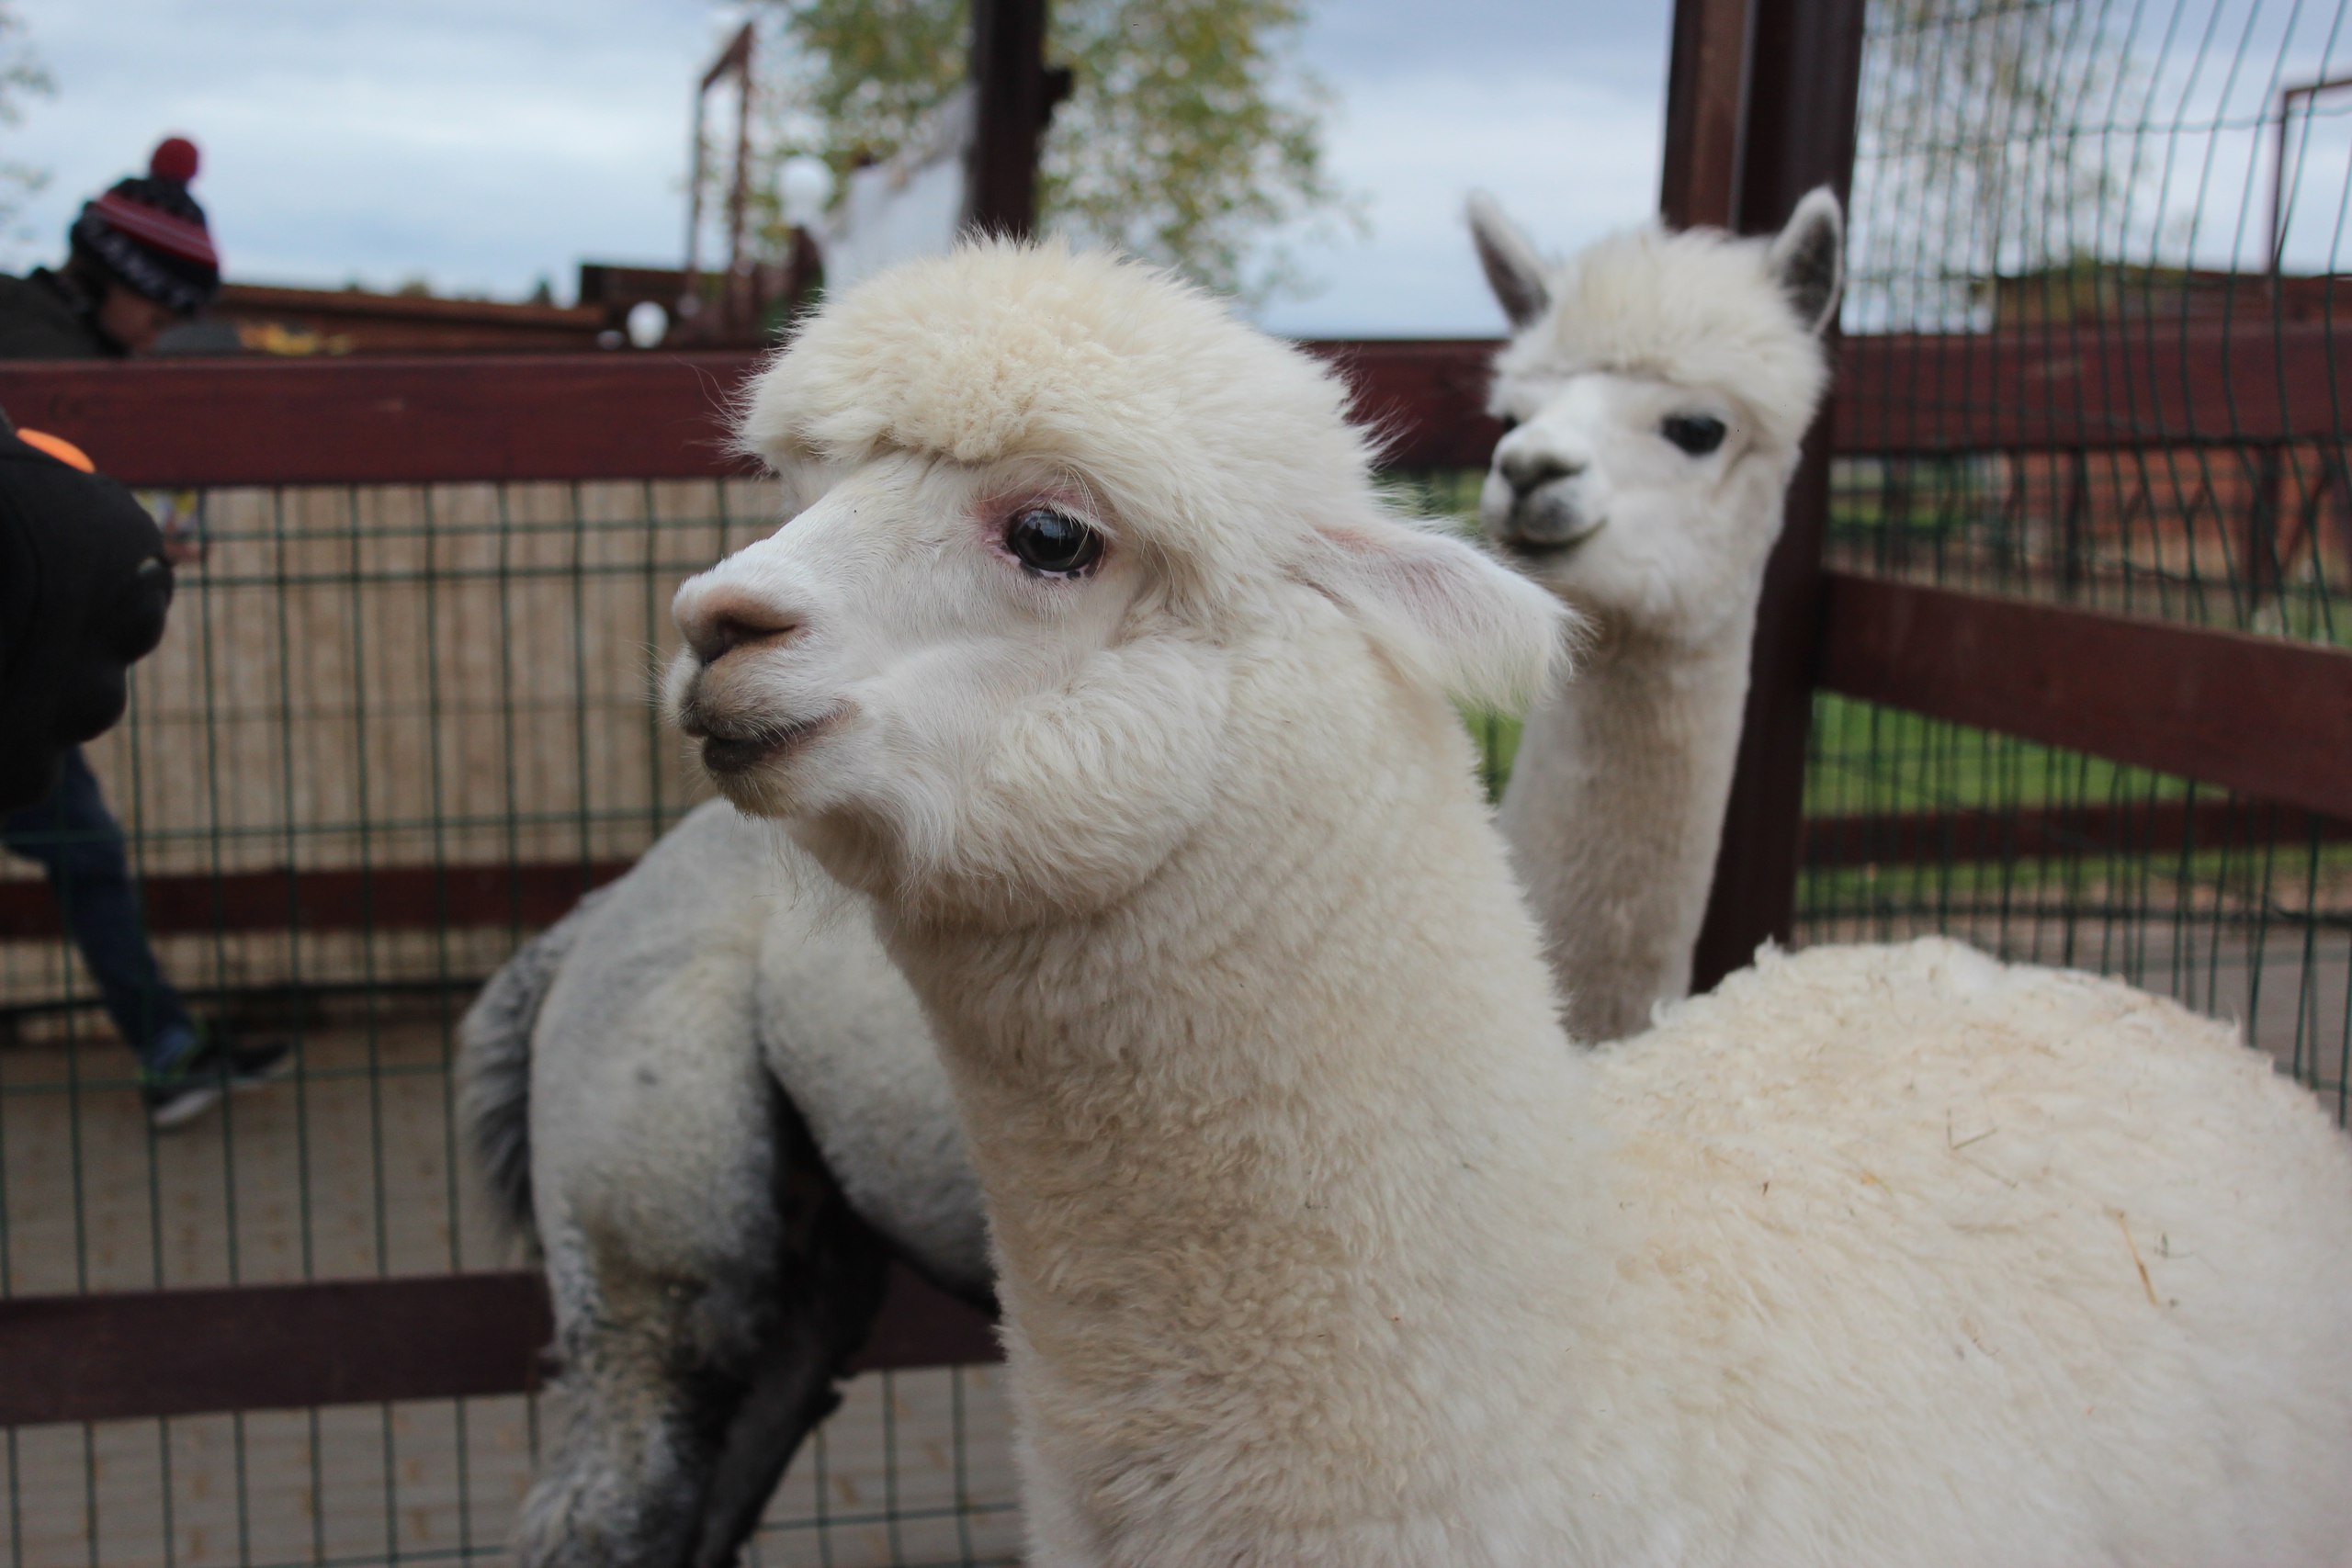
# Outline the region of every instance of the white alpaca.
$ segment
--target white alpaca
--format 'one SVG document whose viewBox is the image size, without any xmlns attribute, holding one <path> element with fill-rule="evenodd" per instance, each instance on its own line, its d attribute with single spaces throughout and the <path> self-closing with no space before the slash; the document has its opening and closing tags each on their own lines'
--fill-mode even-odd
<svg viewBox="0 0 2352 1568">
<path fill-rule="evenodd" d="M 2352 1442 L 2352 1154 L 2308 1098 L 2211 1024 L 2110 982 L 1998 964 L 1943 941 L 1770 960 L 1623 1047 L 1572 1051 L 1446 694 L 1487 697 L 1537 672 L 1555 645 L 1555 601 L 1463 547 L 1413 533 L 1383 513 L 1335 378 L 1146 270 L 1056 251 L 982 246 L 894 271 L 832 302 L 763 377 L 744 434 L 814 500 L 787 527 L 685 586 L 673 703 L 732 799 L 783 818 L 831 873 L 877 899 L 884 938 L 932 1017 L 989 1201 L 1036 1563 L 2322 1562 L 2352 1558 L 2352 1503 L 2336 1475 Z"/>
<path fill-rule="evenodd" d="M 1818 335 L 1838 299 L 1841 237 L 1836 197 L 1824 189 L 1807 197 L 1774 242 L 1739 242 L 1714 231 L 1638 231 L 1591 245 L 1563 266 L 1547 266 L 1489 200 L 1474 197 L 1470 217 L 1479 255 L 1517 335 L 1498 357 L 1488 406 L 1509 423 L 1482 491 L 1481 513 L 1490 536 L 1523 570 L 1561 595 L 1590 627 L 1576 677 L 1530 713 L 1498 820 L 1537 914 L 1579 1039 L 1615 1040 L 1645 1026 L 1657 1003 L 1684 996 L 1714 868 L 1742 716 L 1765 563 L 1781 530 L 1785 490 L 1828 376 Z"/>
</svg>

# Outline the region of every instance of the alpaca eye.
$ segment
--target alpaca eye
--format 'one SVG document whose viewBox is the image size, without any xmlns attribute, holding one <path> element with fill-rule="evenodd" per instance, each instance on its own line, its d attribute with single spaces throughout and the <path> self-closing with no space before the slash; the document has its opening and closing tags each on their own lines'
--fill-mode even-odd
<svg viewBox="0 0 2352 1568">
<path fill-rule="evenodd" d="M 1726 428 L 1723 421 L 1713 416 L 1699 414 L 1679 414 L 1668 416 L 1659 427 L 1665 438 L 1686 453 L 1694 456 L 1703 456 L 1715 450 L 1724 439 Z"/>
<path fill-rule="evenodd" d="M 1508 434 L 1516 430 L 1522 422 L 1515 415 L 1505 414 L 1498 417 L 1503 433 Z"/>
<path fill-rule="evenodd" d="M 1006 527 L 1005 545 L 1025 568 L 1039 575 L 1075 576 L 1094 565 L 1102 553 L 1102 536 L 1093 528 L 1059 512 L 1043 506 L 1025 509 L 1015 515 Z"/>
</svg>

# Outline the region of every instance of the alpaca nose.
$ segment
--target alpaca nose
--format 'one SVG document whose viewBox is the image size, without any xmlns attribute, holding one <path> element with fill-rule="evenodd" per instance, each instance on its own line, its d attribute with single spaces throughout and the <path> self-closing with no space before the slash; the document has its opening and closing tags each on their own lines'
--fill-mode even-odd
<svg viewBox="0 0 2352 1568">
<path fill-rule="evenodd" d="M 1555 480 L 1573 477 L 1582 471 L 1584 466 L 1551 453 L 1521 451 L 1498 454 L 1497 466 L 1517 498 L 1523 498 L 1543 486 Z"/>
<path fill-rule="evenodd" d="M 717 588 L 704 593 L 682 592 L 676 606 L 676 619 L 689 649 L 703 665 L 712 665 L 738 648 L 772 646 L 786 641 L 800 630 L 804 622 L 798 615 L 737 589 Z"/>
</svg>

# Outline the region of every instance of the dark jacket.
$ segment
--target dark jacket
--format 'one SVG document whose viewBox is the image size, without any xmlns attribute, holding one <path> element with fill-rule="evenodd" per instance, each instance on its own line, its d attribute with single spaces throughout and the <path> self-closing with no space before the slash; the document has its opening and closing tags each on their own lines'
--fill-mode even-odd
<svg viewBox="0 0 2352 1568">
<path fill-rule="evenodd" d="M 126 705 L 128 667 L 160 641 L 174 582 L 160 533 L 143 507 L 111 479 L 85 473 L 24 443 L 0 415 L 0 813 L 32 804 L 48 795 L 65 749 L 100 734 L 119 719 Z"/>
<path fill-rule="evenodd" d="M 38 268 L 23 278 L 0 276 L 0 360 L 121 358 L 122 350 L 98 330 L 94 304 L 70 277 L 45 268 Z"/>
</svg>

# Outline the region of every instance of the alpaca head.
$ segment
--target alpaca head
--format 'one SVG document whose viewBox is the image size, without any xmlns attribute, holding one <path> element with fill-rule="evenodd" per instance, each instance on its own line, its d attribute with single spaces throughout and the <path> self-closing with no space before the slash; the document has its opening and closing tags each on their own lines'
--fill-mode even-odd
<svg viewBox="0 0 2352 1568">
<path fill-rule="evenodd" d="M 1710 230 L 1669 233 L 1653 226 L 1597 243 L 1562 266 L 1548 265 L 1487 197 L 1473 197 L 1469 217 L 1479 256 L 1515 334 L 1498 358 L 1489 409 L 1509 425 L 1481 491 L 1481 516 L 1492 537 L 1530 573 L 1611 630 L 1692 643 L 1716 638 L 1754 606 L 1764 564 L 1781 527 L 1782 495 L 1827 378 L 1820 334 L 1834 312 L 1841 277 L 1841 224 L 1837 198 L 1825 188 L 1808 195 L 1776 238 L 1746 242 Z"/>
<path fill-rule="evenodd" d="M 1017 919 L 1101 906 L 1146 878 L 1195 827 L 1226 773 L 1256 763 L 1228 742 L 1238 671 L 1262 671 L 1318 637 L 1317 658 L 1351 645 L 1409 703 L 1532 685 L 1557 642 L 1558 605 L 1469 546 L 1415 531 L 1385 512 L 1370 478 L 1368 439 L 1345 418 L 1346 389 L 1329 370 L 1151 269 L 1061 247 L 982 243 L 889 271 L 832 301 L 757 378 L 741 422 L 741 441 L 776 468 L 801 509 L 782 528 L 683 586 L 674 611 L 689 644 L 670 675 L 671 706 L 724 791 L 745 809 L 781 818 L 837 878 L 872 893 L 970 918 Z"/>
</svg>

